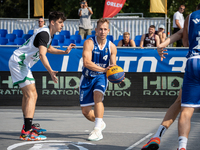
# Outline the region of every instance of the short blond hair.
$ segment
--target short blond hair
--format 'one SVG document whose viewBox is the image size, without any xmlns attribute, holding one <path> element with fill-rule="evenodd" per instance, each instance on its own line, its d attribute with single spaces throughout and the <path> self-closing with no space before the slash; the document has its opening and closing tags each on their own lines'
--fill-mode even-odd
<svg viewBox="0 0 200 150">
<path fill-rule="evenodd" d="M 125 32 L 124 31 L 123 36 L 127 35 L 131 35 L 130 34 L 129 32 Z"/>
<path fill-rule="evenodd" d="M 97 27 L 99 23 L 105 23 L 105 22 L 109 24 L 109 20 L 105 18 L 100 18 L 97 22 Z"/>
</svg>

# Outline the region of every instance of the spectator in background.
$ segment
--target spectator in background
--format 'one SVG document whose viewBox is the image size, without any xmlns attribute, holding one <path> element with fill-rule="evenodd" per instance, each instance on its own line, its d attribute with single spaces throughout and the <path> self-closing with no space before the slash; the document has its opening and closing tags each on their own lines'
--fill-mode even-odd
<svg viewBox="0 0 200 150">
<path fill-rule="evenodd" d="M 173 31 L 173 35 L 175 33 L 184 27 L 184 18 L 183 13 L 185 9 L 185 6 L 184 5 L 180 5 L 179 10 L 174 14 L 173 19 L 173 26 L 174 30 Z M 177 43 L 176 47 L 181 47 L 182 45 L 182 40 L 178 40 L 180 41 L 177 41 Z"/>
<path fill-rule="evenodd" d="M 91 35 L 92 28 L 91 21 L 91 16 L 93 13 L 92 9 L 91 8 L 90 6 L 89 8 L 86 0 L 82 0 L 81 5 L 80 3 L 81 7 L 78 11 L 78 15 L 80 16 L 79 25 L 79 35 L 81 35 L 82 39 L 86 38 L 87 35 Z"/>
<path fill-rule="evenodd" d="M 155 31 L 155 34 L 159 36 L 160 40 L 160 43 L 163 43 L 166 39 L 166 33 L 164 33 L 165 30 L 165 26 L 161 24 L 162 25 L 159 25 L 158 31 Z"/>
<path fill-rule="evenodd" d="M 34 33 L 36 33 L 38 29 L 43 28 L 41 27 L 45 27 L 45 22 L 43 18 L 39 18 L 38 23 L 38 25 L 34 27 Z"/>
<path fill-rule="evenodd" d="M 149 33 L 145 34 L 143 34 L 141 38 L 140 45 L 141 48 L 146 47 L 158 47 L 159 43 L 160 45 L 160 40 L 158 35 L 155 34 L 155 26 L 153 25 L 152 24 L 149 28 Z"/>
<path fill-rule="evenodd" d="M 125 47 L 136 47 L 135 42 L 131 39 L 130 38 L 130 33 L 126 32 L 124 32 L 123 37 L 123 39 L 119 41 L 118 46 Z"/>
</svg>

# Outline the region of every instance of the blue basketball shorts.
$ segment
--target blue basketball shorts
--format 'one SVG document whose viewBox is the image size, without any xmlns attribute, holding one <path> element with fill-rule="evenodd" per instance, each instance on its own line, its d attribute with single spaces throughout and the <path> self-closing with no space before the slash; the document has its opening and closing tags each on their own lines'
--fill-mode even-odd
<svg viewBox="0 0 200 150">
<path fill-rule="evenodd" d="M 98 91 L 102 93 L 104 95 L 108 84 L 108 80 L 107 79 L 106 74 L 101 74 L 103 75 L 99 75 L 93 78 L 87 78 L 82 75 L 81 77 L 80 84 L 80 90 L 79 88 L 80 95 L 79 99 L 80 101 L 80 105 L 81 107 L 94 105 L 93 93 L 94 91 Z M 102 102 L 104 98 L 105 97 L 103 97 Z"/>
<path fill-rule="evenodd" d="M 182 91 L 182 101 L 181 106 L 186 107 L 200 107 L 200 55 L 196 56 L 194 56 L 188 59 L 186 65 L 184 77 Z"/>
</svg>

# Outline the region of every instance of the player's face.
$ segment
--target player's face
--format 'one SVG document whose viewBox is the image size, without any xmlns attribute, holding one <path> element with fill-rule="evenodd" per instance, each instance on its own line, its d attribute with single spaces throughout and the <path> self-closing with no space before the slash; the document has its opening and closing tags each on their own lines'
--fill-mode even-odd
<svg viewBox="0 0 200 150">
<path fill-rule="evenodd" d="M 150 35 L 151 34 L 155 33 L 155 29 L 150 27 L 149 30 Z"/>
<path fill-rule="evenodd" d="M 124 41 L 129 42 L 130 36 L 129 35 L 125 35 L 123 36 L 124 40 Z"/>
<path fill-rule="evenodd" d="M 109 26 L 107 22 L 103 23 L 99 23 L 96 29 L 97 36 L 101 39 L 103 40 L 107 38 L 106 37 L 109 32 Z"/>
<path fill-rule="evenodd" d="M 54 24 L 54 25 L 56 32 L 61 32 L 62 29 L 64 25 L 64 23 L 62 19 L 58 19 Z"/>
</svg>

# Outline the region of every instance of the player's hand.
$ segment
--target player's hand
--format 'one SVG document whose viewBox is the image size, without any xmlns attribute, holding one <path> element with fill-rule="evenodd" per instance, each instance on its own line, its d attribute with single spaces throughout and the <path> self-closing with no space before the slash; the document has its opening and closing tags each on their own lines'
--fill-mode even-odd
<svg viewBox="0 0 200 150">
<path fill-rule="evenodd" d="M 117 65 L 111 64 L 113 65 L 109 65 L 106 69 L 105 67 L 105 72 L 107 72 L 107 70 L 108 70 L 112 67 Z"/>
<path fill-rule="evenodd" d="M 51 71 L 50 73 L 51 77 L 54 82 L 54 83 L 58 83 L 58 77 L 57 79 L 56 74 L 59 72 L 57 71 Z"/>
<path fill-rule="evenodd" d="M 123 81 L 124 83 L 125 77 L 125 73 L 124 71 L 124 76 L 123 80 L 119 83 L 120 85 Z"/>
<path fill-rule="evenodd" d="M 72 43 L 71 43 L 68 47 L 66 51 L 64 52 L 67 54 L 69 54 L 73 47 L 74 49 L 76 45 Z"/>
<path fill-rule="evenodd" d="M 157 51 L 160 57 L 161 57 L 161 61 L 163 61 L 164 58 L 165 60 L 165 56 L 163 55 L 167 55 L 169 54 L 165 52 L 168 50 L 164 49 L 165 48 L 167 47 L 163 47 L 159 45 L 157 48 Z"/>
</svg>

